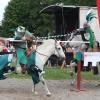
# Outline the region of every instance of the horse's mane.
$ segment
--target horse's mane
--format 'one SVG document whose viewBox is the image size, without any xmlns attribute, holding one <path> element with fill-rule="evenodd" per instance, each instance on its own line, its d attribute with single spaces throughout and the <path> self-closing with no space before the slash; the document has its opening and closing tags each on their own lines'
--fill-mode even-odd
<svg viewBox="0 0 100 100">
<path fill-rule="evenodd" d="M 55 40 L 53 39 L 47 39 L 49 40 L 44 40 L 42 44 L 39 46 L 38 45 L 38 49 L 43 49 L 51 45 L 52 44 L 54 44 Z"/>
</svg>

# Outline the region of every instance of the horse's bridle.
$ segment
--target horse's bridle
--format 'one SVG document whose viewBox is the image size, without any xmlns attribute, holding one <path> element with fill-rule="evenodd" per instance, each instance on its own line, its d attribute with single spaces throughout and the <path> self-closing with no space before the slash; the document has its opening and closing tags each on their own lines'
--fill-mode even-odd
<svg viewBox="0 0 100 100">
<path fill-rule="evenodd" d="M 61 48 L 57 48 L 56 44 L 57 45 L 56 43 L 58 42 L 55 40 L 55 49 L 56 49 L 59 56 L 60 58 L 60 54 L 58 50 L 58 49 L 62 49 Z"/>
</svg>

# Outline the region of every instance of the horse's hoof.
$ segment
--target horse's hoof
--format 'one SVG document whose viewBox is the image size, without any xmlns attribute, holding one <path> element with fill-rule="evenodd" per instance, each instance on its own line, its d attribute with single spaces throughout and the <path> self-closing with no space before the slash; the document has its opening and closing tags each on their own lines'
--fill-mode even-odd
<svg viewBox="0 0 100 100">
<path fill-rule="evenodd" d="M 38 95 L 38 92 L 35 91 L 34 94 L 37 95 Z"/>
<path fill-rule="evenodd" d="M 47 96 L 50 97 L 51 95 L 51 93 L 48 93 Z"/>
<path fill-rule="evenodd" d="M 69 85 L 74 86 L 74 84 L 72 83 Z"/>
<path fill-rule="evenodd" d="M 32 93 L 35 93 L 33 94 L 38 95 L 38 92 L 33 90 L 32 88 Z"/>
<path fill-rule="evenodd" d="M 38 95 L 38 92 L 33 92 L 33 95 Z"/>
<path fill-rule="evenodd" d="M 70 85 L 73 86 L 74 86 L 74 82 L 71 82 Z"/>
</svg>

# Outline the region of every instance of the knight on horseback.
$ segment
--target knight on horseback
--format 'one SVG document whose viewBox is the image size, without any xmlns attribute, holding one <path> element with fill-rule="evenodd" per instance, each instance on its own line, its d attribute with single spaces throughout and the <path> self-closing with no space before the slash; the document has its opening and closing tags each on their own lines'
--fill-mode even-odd
<svg viewBox="0 0 100 100">
<path fill-rule="evenodd" d="M 25 27 L 21 26 L 20 26 L 16 28 L 15 35 L 15 39 L 14 37 L 15 40 L 14 45 L 16 52 L 19 63 L 20 64 L 22 69 L 22 73 L 25 74 L 26 72 L 27 59 L 27 55 L 28 57 L 31 51 L 32 49 L 33 51 L 33 44 L 37 44 L 35 43 L 37 42 L 32 40 L 34 39 L 35 41 L 35 38 L 28 30 L 27 31 Z M 18 39 L 19 42 L 17 42 Z"/>
</svg>

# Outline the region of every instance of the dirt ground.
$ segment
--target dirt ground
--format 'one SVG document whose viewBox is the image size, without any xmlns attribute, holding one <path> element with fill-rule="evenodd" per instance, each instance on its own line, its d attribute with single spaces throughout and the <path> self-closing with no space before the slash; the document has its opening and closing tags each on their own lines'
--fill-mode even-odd
<svg viewBox="0 0 100 100">
<path fill-rule="evenodd" d="M 50 97 L 47 97 L 45 93 L 44 89 L 41 83 L 38 84 L 36 88 L 38 92 L 38 95 L 36 95 L 31 92 L 32 84 L 32 80 L 15 79 L 10 79 L 8 78 L 4 80 L 0 80 L 0 100 L 100 100 L 100 86 L 98 85 L 99 86 L 95 85 L 99 82 L 89 81 L 82 81 L 81 87 L 84 91 L 77 92 L 75 91 L 71 91 L 69 90 L 74 89 L 75 86 L 72 87 L 70 84 L 70 81 L 66 80 L 47 80 L 47 84 L 52 94 Z"/>
</svg>

